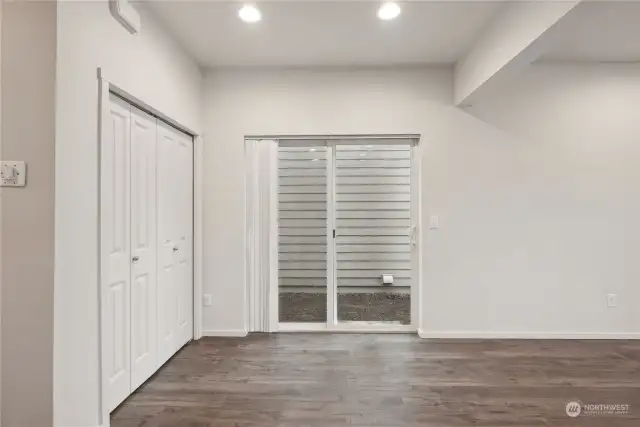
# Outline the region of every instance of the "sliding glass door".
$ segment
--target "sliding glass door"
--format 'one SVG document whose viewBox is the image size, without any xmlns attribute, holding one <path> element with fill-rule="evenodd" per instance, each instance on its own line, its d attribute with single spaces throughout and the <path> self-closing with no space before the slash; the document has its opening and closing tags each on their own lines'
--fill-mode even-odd
<svg viewBox="0 0 640 427">
<path fill-rule="evenodd" d="M 417 245 L 415 234 L 417 217 L 416 176 L 412 163 L 415 140 L 371 138 L 340 140 L 280 140 L 278 150 L 278 306 L 279 330 L 352 329 L 389 329 L 410 330 L 415 323 L 415 312 L 412 308 L 412 290 L 417 272 Z"/>
</svg>

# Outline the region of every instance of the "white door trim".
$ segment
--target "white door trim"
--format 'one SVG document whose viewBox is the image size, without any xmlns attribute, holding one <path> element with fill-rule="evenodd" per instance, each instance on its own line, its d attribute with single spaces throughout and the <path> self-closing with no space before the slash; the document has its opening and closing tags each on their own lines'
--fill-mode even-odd
<svg viewBox="0 0 640 427">
<path fill-rule="evenodd" d="M 338 325 L 338 316 L 337 309 L 338 305 L 337 284 L 337 269 L 335 237 L 334 232 L 336 225 L 335 207 L 336 197 L 335 169 L 336 161 L 336 145 L 327 141 L 326 148 L 327 204 L 327 227 L 326 231 L 327 243 L 327 286 L 326 291 L 327 295 L 326 300 L 326 328 L 331 329 Z M 284 322 L 279 325 L 279 330 L 282 331 L 288 327 Z"/>
<path fill-rule="evenodd" d="M 202 237 L 203 233 L 203 136 L 192 129 L 164 114 L 108 78 L 102 69 L 98 67 L 97 71 L 98 85 L 98 109 L 99 117 L 98 124 L 97 153 L 101 152 L 102 143 L 106 136 L 104 124 L 109 122 L 110 92 L 114 93 L 136 106 L 150 113 L 180 130 L 192 136 L 194 141 L 193 154 L 194 158 L 193 231 L 193 301 L 193 330 L 194 341 L 203 337 L 202 318 L 203 249 Z M 103 305 L 106 303 L 103 286 L 102 251 L 101 229 L 102 225 L 101 216 L 100 197 L 98 197 L 98 218 L 96 231 L 98 238 L 98 263 L 97 278 L 99 299 L 98 304 L 100 323 L 98 333 L 99 340 L 100 414 L 100 427 L 110 427 L 110 414 L 108 400 L 108 374 L 104 361 L 108 350 L 103 327 L 106 323 L 106 313 Z M 98 174 L 98 188 L 101 188 L 101 158 L 99 153 L 96 159 Z"/>
<path fill-rule="evenodd" d="M 420 148 L 419 140 L 416 139 L 411 149 L 411 202 L 412 252 L 411 260 L 412 266 L 411 299 L 411 325 L 417 330 L 421 327 L 422 315 L 421 293 L 422 273 L 422 210 L 423 206 L 422 193 L 422 177 L 421 170 L 422 158 Z"/>
<path fill-rule="evenodd" d="M 193 309 L 194 319 L 193 323 L 194 331 L 194 340 L 200 340 L 203 336 L 203 264 L 203 216 L 204 210 L 203 205 L 204 183 L 203 168 L 204 150 L 204 143 L 202 135 L 194 135 L 194 147 L 193 152 L 194 160 L 193 171 L 194 175 L 193 204 L 194 215 L 193 222 L 193 288 Z"/>
</svg>

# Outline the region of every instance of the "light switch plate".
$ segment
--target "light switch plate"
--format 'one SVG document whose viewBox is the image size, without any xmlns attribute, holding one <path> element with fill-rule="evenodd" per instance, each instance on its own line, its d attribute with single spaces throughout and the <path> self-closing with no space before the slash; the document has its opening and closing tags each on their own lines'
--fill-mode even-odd
<svg viewBox="0 0 640 427">
<path fill-rule="evenodd" d="M 211 306 L 212 304 L 212 295 L 210 294 L 204 294 L 203 296 L 203 300 L 204 306 Z"/>
<path fill-rule="evenodd" d="M 436 215 L 431 215 L 429 219 L 429 228 L 432 230 L 437 230 L 439 227 L 439 217 Z"/>
<path fill-rule="evenodd" d="M 23 161 L 2 161 L 0 164 L 0 171 L 1 181 L 0 185 L 3 187 L 24 187 L 26 184 L 26 163 Z"/>
</svg>

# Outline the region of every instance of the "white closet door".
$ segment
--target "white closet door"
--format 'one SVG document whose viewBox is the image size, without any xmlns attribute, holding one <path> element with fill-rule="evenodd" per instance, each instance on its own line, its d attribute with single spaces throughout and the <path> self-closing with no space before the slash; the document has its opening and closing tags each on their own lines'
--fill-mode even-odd
<svg viewBox="0 0 640 427">
<path fill-rule="evenodd" d="M 192 337 L 192 243 L 191 219 L 192 215 L 192 191 L 190 183 L 192 178 L 192 146 L 190 138 L 165 123 L 158 121 L 158 263 L 158 348 L 159 364 L 163 364 L 183 345 Z"/>
<path fill-rule="evenodd" d="M 157 179 L 156 174 L 156 118 L 132 106 L 131 123 L 131 254 L 132 258 L 131 279 L 131 391 L 135 390 L 157 370 L 157 337 L 156 324 L 157 320 L 156 271 L 157 246 L 156 237 L 156 183 Z"/>
<path fill-rule="evenodd" d="M 178 220 L 176 224 L 176 245 L 178 249 L 175 253 L 178 299 L 177 350 L 193 338 L 193 211 L 193 138 L 185 134 L 179 133 L 177 141 L 174 161 L 178 162 L 177 174 L 178 190 L 178 202 L 175 206 Z"/>
<path fill-rule="evenodd" d="M 130 105 L 112 95 L 110 108 L 109 123 L 106 123 L 105 137 L 102 143 L 101 194 L 102 252 L 102 282 L 105 313 L 103 331 L 106 336 L 108 351 L 104 362 L 108 371 L 109 409 L 113 411 L 131 392 L 130 347 L 130 280 L 131 276 L 130 229 Z"/>
</svg>

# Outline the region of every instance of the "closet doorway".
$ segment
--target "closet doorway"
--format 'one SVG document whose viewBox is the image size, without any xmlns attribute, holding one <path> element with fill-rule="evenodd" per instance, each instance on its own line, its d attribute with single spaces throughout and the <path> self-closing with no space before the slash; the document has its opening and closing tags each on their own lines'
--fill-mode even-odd
<svg viewBox="0 0 640 427">
<path fill-rule="evenodd" d="M 413 136 L 323 137 L 251 139 L 247 141 L 249 160 L 254 162 L 248 188 L 248 212 L 261 218 L 259 224 L 249 224 L 249 247 L 258 233 L 262 250 L 250 250 L 250 313 L 264 321 L 252 322 L 249 330 L 286 331 L 343 331 L 408 332 L 417 330 L 418 318 L 419 242 L 418 235 L 419 213 L 419 158 L 416 153 L 419 137 Z M 261 199 L 250 200 L 260 186 Z M 253 188 L 251 178 L 258 179 Z"/>
<path fill-rule="evenodd" d="M 153 374 L 193 336 L 193 138 L 115 94 L 110 93 L 102 115 L 100 171 L 101 311 L 101 333 L 103 349 L 103 403 L 109 412 L 114 409 Z"/>
</svg>

